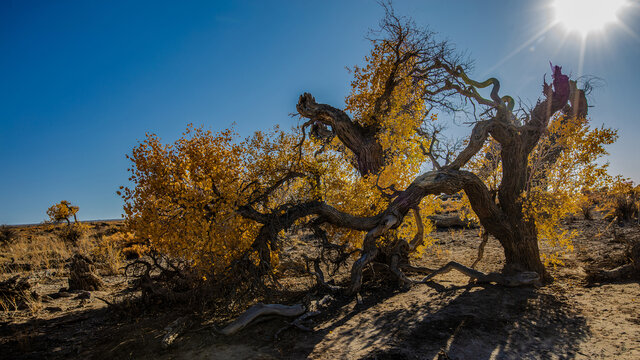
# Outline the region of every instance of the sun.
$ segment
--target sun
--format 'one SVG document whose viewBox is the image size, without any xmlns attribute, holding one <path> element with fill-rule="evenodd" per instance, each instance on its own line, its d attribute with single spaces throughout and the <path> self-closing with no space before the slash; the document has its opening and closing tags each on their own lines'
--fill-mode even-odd
<svg viewBox="0 0 640 360">
<path fill-rule="evenodd" d="M 579 32 L 582 36 L 586 36 L 590 32 L 601 30 L 608 24 L 618 22 L 618 14 L 622 7 L 626 6 L 627 0 L 554 0 L 553 5 L 555 13 L 555 21 L 565 27 L 570 31 Z"/>
</svg>

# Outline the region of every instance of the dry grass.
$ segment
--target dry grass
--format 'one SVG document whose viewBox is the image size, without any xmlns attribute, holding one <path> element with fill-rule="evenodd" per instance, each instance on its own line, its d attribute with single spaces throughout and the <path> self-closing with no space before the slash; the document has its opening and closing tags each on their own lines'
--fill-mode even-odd
<svg viewBox="0 0 640 360">
<path fill-rule="evenodd" d="M 121 273 L 123 268 L 125 265 L 125 260 L 122 251 L 122 245 L 126 235 L 122 233 L 116 233 L 109 235 L 98 235 L 91 240 L 87 240 L 81 243 L 83 249 L 78 253 L 83 254 L 87 254 L 95 260 L 101 271 L 105 275 L 115 275 Z"/>
<path fill-rule="evenodd" d="M 0 274 L 4 274 L 28 271 L 32 272 L 46 269 L 62 271 L 67 260 L 75 254 L 79 254 L 93 258 L 101 267 L 106 275 L 117 274 L 124 263 L 121 249 L 122 241 L 126 235 L 120 232 L 117 228 L 106 225 L 83 224 L 77 228 L 81 234 L 70 241 L 66 236 L 68 229 L 67 225 L 41 225 L 15 228 L 13 241 L 0 245 Z"/>
<path fill-rule="evenodd" d="M 10 297 L 0 296 L 0 309 L 5 312 L 8 312 L 22 310 L 26 308 L 31 315 L 35 315 L 43 308 L 43 304 L 39 297 L 31 291 L 22 291 L 19 295 L 14 297 Z"/>
<path fill-rule="evenodd" d="M 52 235 L 26 238 L 20 237 L 13 242 L 5 245 L 2 250 L 2 262 L 0 265 L 0 272 L 5 273 L 10 273 L 18 271 L 33 271 L 43 269 L 56 269 L 61 270 L 64 265 L 65 260 L 72 255 L 72 250 L 66 242 Z"/>
</svg>

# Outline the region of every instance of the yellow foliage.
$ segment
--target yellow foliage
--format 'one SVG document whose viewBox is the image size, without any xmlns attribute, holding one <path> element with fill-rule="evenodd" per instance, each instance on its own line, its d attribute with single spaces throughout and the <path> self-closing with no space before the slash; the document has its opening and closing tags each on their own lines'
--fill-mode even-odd
<svg viewBox="0 0 640 360">
<path fill-rule="evenodd" d="M 48 221 L 55 223 L 59 222 L 64 220 L 70 223 L 69 217 L 73 216 L 77 223 L 76 214 L 80 208 L 72 205 L 67 201 L 63 200 L 59 203 L 55 204 L 48 208 L 46 213 L 49 218 Z"/>
<path fill-rule="evenodd" d="M 163 145 L 157 136 L 148 134 L 146 139 L 135 148 L 129 157 L 133 163 L 130 180 L 136 185 L 133 189 L 123 188 L 121 194 L 125 201 L 125 213 L 128 227 L 142 244 L 147 240 L 151 246 L 170 255 L 190 259 L 194 265 L 208 270 L 221 271 L 249 248 L 257 233 L 257 225 L 239 215 L 235 206 L 244 202 L 258 182 L 269 182 L 269 174 L 275 177 L 282 163 L 270 152 L 274 146 L 273 142 L 287 143 L 289 137 L 280 132 L 275 139 L 267 139 L 261 132 L 243 142 L 235 142 L 237 135 L 230 130 L 225 130 L 216 134 L 190 125 L 182 138 L 170 145 Z M 261 151 L 264 155 L 258 161 L 252 162 Z"/>
<path fill-rule="evenodd" d="M 191 260 L 194 265 L 203 271 L 222 272 L 234 261 L 248 252 L 260 229 L 260 224 L 239 215 L 238 208 L 250 202 L 256 211 L 268 213 L 286 204 L 315 200 L 322 201 L 342 211 L 358 216 L 373 216 L 385 209 L 390 200 L 385 193 L 406 188 L 417 175 L 426 159 L 419 145 L 428 146 L 414 131 L 425 118 L 426 112 L 408 72 L 410 68 L 396 69 L 399 82 L 379 112 L 374 111 L 376 98 L 380 96 L 381 83 L 392 70 L 388 45 L 378 44 L 374 48 L 366 66 L 354 70 L 353 92 L 346 100 L 348 110 L 354 114 L 354 120 L 363 126 L 376 128 L 377 139 L 385 153 L 385 167 L 376 175 L 360 176 L 352 165 L 352 155 L 346 152 L 337 138 L 327 145 L 313 138 L 302 143 L 295 132 L 286 132 L 277 128 L 270 132 L 259 132 L 241 141 L 231 129 L 215 133 L 190 126 L 174 144 L 163 144 L 157 136 L 150 134 L 128 156 L 132 163 L 130 180 L 135 186 L 131 188 L 122 187 L 119 193 L 125 201 L 125 215 L 129 229 L 140 243 L 147 241 L 152 247 L 171 255 Z M 329 239 L 360 248 L 363 236 L 362 232 L 326 226 Z M 298 172 L 306 175 L 280 184 L 273 193 L 256 201 L 256 196 L 275 185 L 289 172 Z M 404 225 L 394 233 L 409 240 L 417 230 L 414 220 L 408 217 Z M 432 228 L 426 216 L 433 212 L 432 205 L 422 205 L 421 211 L 427 234 Z M 271 264 L 278 265 L 278 253 L 271 253 Z M 258 254 L 254 252 L 249 258 L 258 261 Z"/>
<path fill-rule="evenodd" d="M 579 118 L 555 117 L 550 124 L 547 135 L 543 137 L 530 157 L 530 181 L 527 192 L 523 196 L 524 215 L 534 220 L 540 239 L 547 242 L 553 251 L 549 254 L 542 254 L 546 264 L 563 265 L 560 257 L 563 253 L 573 251 L 572 239 L 578 234 L 574 231 L 561 230 L 558 222 L 567 215 L 579 212 L 586 192 L 605 185 L 612 180 L 607 172 L 608 163 L 601 164 L 597 161 L 607 153 L 604 146 L 611 144 L 617 139 L 617 131 L 609 128 L 590 128 L 588 118 Z M 549 164 L 546 160 L 557 151 L 561 152 L 556 161 Z"/>
<path fill-rule="evenodd" d="M 525 218 L 535 222 L 538 238 L 549 246 L 552 252 L 541 255 L 545 265 L 562 265 L 561 255 L 573 250 L 572 240 L 578 234 L 574 231 L 567 231 L 560 228 L 560 220 L 571 214 L 581 211 L 590 193 L 611 183 L 612 179 L 607 172 L 608 163 L 599 163 L 600 159 L 607 154 L 605 146 L 613 143 L 617 138 L 617 131 L 609 128 L 590 128 L 588 119 L 562 116 L 558 115 L 552 119 L 546 132 L 530 155 L 527 187 L 521 198 Z M 498 191 L 502 178 L 502 170 L 500 160 L 500 145 L 492 139 L 486 143 L 481 151 L 469 162 L 468 167 L 480 176 L 491 191 Z M 465 196 L 462 207 L 467 213 L 472 214 L 468 201 Z"/>
<path fill-rule="evenodd" d="M 640 185 L 634 185 L 632 180 L 618 175 L 605 187 L 601 189 L 604 193 L 600 201 L 599 209 L 606 211 L 606 216 L 610 218 L 615 218 L 619 221 L 625 221 L 632 220 L 633 217 L 640 218 Z"/>
</svg>

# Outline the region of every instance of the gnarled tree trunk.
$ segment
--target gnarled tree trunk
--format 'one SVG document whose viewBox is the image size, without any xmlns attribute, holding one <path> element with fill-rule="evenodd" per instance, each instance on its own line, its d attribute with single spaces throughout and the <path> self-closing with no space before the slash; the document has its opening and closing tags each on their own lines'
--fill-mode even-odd
<svg viewBox="0 0 640 360">
<path fill-rule="evenodd" d="M 296 107 L 300 115 L 309 119 L 309 121 L 306 126 L 311 125 L 316 128 L 321 127 L 323 131 L 315 131 L 316 136 L 322 136 L 327 137 L 335 134 L 345 146 L 352 151 L 356 159 L 355 165 L 359 173 L 363 176 L 378 173 L 382 167 L 384 163 L 383 149 L 377 141 L 375 130 L 366 128 L 355 122 L 343 111 L 326 104 L 320 104 L 316 103 L 315 99 L 310 93 L 304 93 L 300 97 Z"/>
</svg>

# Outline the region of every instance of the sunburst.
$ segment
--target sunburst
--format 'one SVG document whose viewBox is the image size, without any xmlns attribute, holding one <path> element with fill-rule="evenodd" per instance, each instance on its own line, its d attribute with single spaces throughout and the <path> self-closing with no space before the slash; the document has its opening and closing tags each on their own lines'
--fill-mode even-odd
<svg viewBox="0 0 640 360">
<path fill-rule="evenodd" d="M 591 32 L 603 30 L 607 25 L 619 22 L 618 15 L 623 7 L 627 4 L 627 0 L 555 0 L 553 5 L 555 16 L 555 21 L 570 31 L 574 31 L 580 33 L 584 38 Z"/>
</svg>

